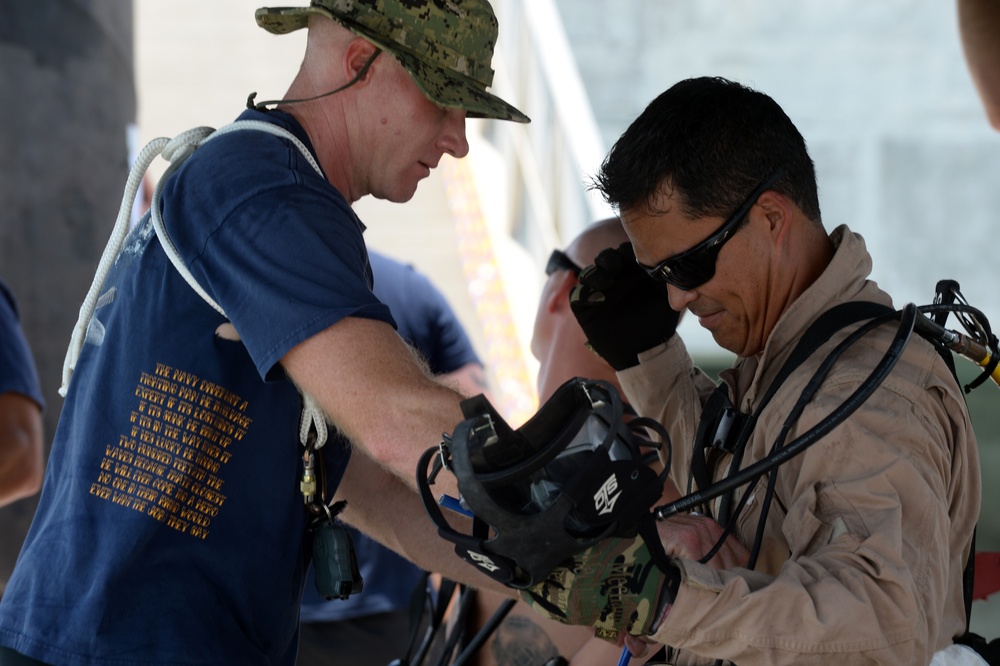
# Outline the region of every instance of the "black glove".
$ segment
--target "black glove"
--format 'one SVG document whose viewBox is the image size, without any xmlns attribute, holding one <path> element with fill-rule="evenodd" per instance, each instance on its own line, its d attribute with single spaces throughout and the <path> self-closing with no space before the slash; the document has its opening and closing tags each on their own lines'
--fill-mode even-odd
<svg viewBox="0 0 1000 666">
<path fill-rule="evenodd" d="M 679 313 L 670 308 L 666 286 L 650 277 L 636 261 L 631 243 L 624 243 L 617 248 L 608 248 L 598 254 L 594 264 L 583 269 L 579 276 L 579 283 L 570 294 L 571 309 L 588 339 L 587 346 L 603 358 L 617 371 L 638 365 L 638 353 L 652 348 L 673 336 L 679 319 Z"/>
</svg>

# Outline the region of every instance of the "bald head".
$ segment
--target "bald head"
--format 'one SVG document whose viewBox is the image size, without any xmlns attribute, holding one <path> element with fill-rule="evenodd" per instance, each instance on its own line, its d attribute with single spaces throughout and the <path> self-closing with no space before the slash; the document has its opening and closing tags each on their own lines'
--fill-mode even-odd
<svg viewBox="0 0 1000 666">
<path fill-rule="evenodd" d="M 559 269 L 549 276 L 542 291 L 534 325 L 531 347 L 532 352 L 539 361 L 538 390 L 540 400 L 544 402 L 562 384 L 575 377 L 606 380 L 618 387 L 615 371 L 602 359 L 585 346 L 586 338 L 569 306 L 569 294 L 577 284 L 576 275 L 571 270 Z M 604 249 L 617 247 L 628 240 L 620 220 L 616 217 L 595 222 L 587 227 L 565 247 L 564 253 L 580 268 L 593 264 L 596 256 Z"/>
<path fill-rule="evenodd" d="M 618 217 L 614 217 L 595 222 L 584 229 L 565 249 L 565 253 L 579 266 L 584 267 L 593 263 L 597 255 L 604 249 L 617 247 L 621 244 L 630 241 Z"/>
</svg>

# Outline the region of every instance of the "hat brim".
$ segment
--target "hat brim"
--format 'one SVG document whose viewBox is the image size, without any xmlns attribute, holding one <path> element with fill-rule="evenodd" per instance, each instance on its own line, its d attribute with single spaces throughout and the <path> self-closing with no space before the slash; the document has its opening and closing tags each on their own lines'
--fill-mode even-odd
<svg viewBox="0 0 1000 666">
<path fill-rule="evenodd" d="M 529 123 L 530 119 L 518 109 L 466 78 L 443 69 L 429 65 L 415 56 L 378 43 L 379 42 L 366 35 L 371 41 L 396 57 L 407 70 L 418 87 L 431 101 L 443 107 L 464 109 L 468 117 L 507 120 L 522 123 Z"/>
<path fill-rule="evenodd" d="M 285 34 L 307 27 L 310 14 L 319 14 L 336 21 L 370 42 L 397 58 L 423 93 L 434 103 L 447 108 L 459 108 L 465 110 L 469 117 L 488 118 L 529 124 L 530 119 L 515 107 L 487 91 L 477 83 L 459 74 L 428 64 L 414 55 L 400 49 L 398 44 L 387 42 L 363 27 L 336 15 L 324 8 L 315 6 L 306 7 L 264 8 L 256 10 L 255 18 L 259 26 L 274 34 Z"/>
<path fill-rule="evenodd" d="M 315 13 L 321 13 L 331 18 L 330 13 L 311 6 L 303 7 L 260 8 L 255 11 L 255 19 L 258 25 L 272 34 L 283 35 L 307 27 L 309 15 Z"/>
</svg>

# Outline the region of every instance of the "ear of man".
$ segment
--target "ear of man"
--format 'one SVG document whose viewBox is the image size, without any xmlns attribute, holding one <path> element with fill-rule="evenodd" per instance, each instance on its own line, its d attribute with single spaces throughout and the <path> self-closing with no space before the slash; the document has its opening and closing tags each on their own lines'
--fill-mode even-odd
<svg viewBox="0 0 1000 666">
<path fill-rule="evenodd" d="M 767 190 L 758 199 L 755 208 L 766 221 L 772 233 L 778 235 L 786 233 L 789 220 L 788 200 L 783 196 L 773 191 Z M 751 216 L 756 211 L 751 210 Z"/>
<path fill-rule="evenodd" d="M 820 221 L 812 221 L 787 197 L 770 189 L 761 195 L 756 206 L 751 211 L 751 216 L 755 215 L 766 224 L 769 246 L 776 254 L 779 265 L 790 271 L 789 278 L 792 282 L 790 298 L 794 299 L 816 280 L 832 259 L 834 248 Z"/>
<path fill-rule="evenodd" d="M 347 81 L 353 80 L 356 76 L 358 79 L 354 86 L 363 86 L 370 82 L 373 70 L 377 69 L 381 63 L 377 59 L 364 71 L 370 60 L 377 50 L 375 45 L 362 38 L 357 37 L 348 44 L 343 61 L 345 69 L 344 73 Z"/>
<path fill-rule="evenodd" d="M 560 271 L 553 275 L 553 287 L 549 292 L 546 302 L 547 311 L 551 314 L 569 308 L 569 294 L 577 283 L 575 275 L 569 271 Z"/>
</svg>

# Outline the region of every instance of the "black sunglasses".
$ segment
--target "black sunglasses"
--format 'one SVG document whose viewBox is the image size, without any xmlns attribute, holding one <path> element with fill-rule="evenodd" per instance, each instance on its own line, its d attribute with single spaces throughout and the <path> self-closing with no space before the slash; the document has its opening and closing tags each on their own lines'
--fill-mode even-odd
<svg viewBox="0 0 1000 666">
<path fill-rule="evenodd" d="M 758 187 L 722 225 L 719 229 L 707 238 L 690 249 L 667 258 L 655 266 L 651 267 L 640 263 L 641 267 L 654 279 L 674 286 L 682 290 L 690 290 L 702 285 L 714 276 L 717 257 L 723 245 L 740 229 L 747 218 L 749 212 L 762 194 L 784 176 L 784 170 L 779 168 Z"/>
<path fill-rule="evenodd" d="M 578 277 L 582 269 L 562 251 L 555 249 L 550 255 L 545 268 L 545 275 L 550 276 L 558 270 L 566 270 L 571 272 Z"/>
</svg>

